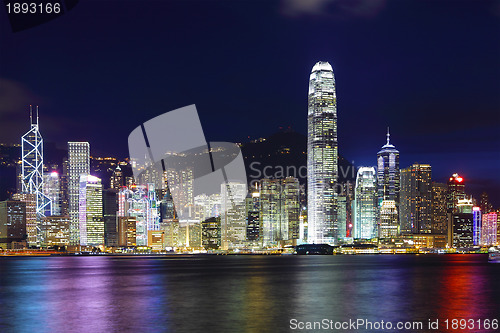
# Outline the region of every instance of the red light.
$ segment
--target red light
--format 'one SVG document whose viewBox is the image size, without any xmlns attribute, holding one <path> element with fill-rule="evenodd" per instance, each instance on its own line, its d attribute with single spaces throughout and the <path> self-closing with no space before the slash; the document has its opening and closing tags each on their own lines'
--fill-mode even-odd
<svg viewBox="0 0 500 333">
<path fill-rule="evenodd" d="M 462 182 L 463 180 L 463 178 L 462 177 L 458 177 L 455 179 L 459 182 Z"/>
</svg>

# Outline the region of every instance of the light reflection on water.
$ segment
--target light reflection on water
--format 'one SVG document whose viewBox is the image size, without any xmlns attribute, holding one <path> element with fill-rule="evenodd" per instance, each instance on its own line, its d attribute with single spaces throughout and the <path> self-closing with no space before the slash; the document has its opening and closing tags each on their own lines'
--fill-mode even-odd
<svg viewBox="0 0 500 333">
<path fill-rule="evenodd" d="M 489 265 L 483 255 L 405 256 L 246 256 L 140 257 L 56 257 L 0 258 L 0 331 L 19 332 L 227 332 L 289 332 L 289 320 L 294 317 L 300 321 L 319 321 L 325 318 L 338 321 L 361 318 L 372 321 L 422 321 L 426 324 L 431 319 L 473 318 L 477 319 L 500 318 L 500 265 Z"/>
</svg>

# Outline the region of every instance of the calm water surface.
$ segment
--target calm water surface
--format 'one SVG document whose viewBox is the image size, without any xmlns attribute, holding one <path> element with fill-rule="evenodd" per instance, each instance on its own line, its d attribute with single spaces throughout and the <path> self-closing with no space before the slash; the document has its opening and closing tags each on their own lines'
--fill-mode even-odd
<svg viewBox="0 0 500 333">
<path fill-rule="evenodd" d="M 427 330 L 428 320 L 462 318 L 479 320 L 500 318 L 500 264 L 489 264 L 485 255 L 441 255 L 429 256 L 364 255 L 360 256 L 194 256 L 146 257 L 0 257 L 0 332 L 305 332 L 290 329 L 290 319 L 305 322 L 327 320 L 340 321 L 363 319 L 376 322 L 423 321 L 424 330 L 408 330 L 403 332 L 495 332 L 495 330 L 446 330 L 443 322 L 437 330 Z M 370 332 L 361 330 L 324 330 L 331 332 Z M 376 332 L 399 332 L 393 329 Z"/>
</svg>

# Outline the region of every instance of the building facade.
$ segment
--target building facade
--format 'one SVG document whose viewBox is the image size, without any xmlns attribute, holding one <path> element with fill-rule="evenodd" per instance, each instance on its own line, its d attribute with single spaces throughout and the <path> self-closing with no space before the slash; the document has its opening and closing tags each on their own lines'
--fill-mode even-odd
<svg viewBox="0 0 500 333">
<path fill-rule="evenodd" d="M 337 105 L 334 74 L 331 65 L 327 62 L 318 62 L 314 66 L 310 75 L 308 98 L 308 133 L 307 156 L 308 187 L 307 191 L 308 199 L 308 243 L 320 243 L 336 244 L 338 235 L 338 228 L 336 214 L 335 187 L 338 179 L 338 153 L 337 130 Z"/>
<path fill-rule="evenodd" d="M 432 229 L 432 203 L 431 170 L 431 166 L 427 164 L 413 164 L 411 167 L 401 170 L 400 213 L 400 223 L 401 233 L 407 234 L 412 233 L 416 234 L 421 233 L 431 233 Z"/>
<path fill-rule="evenodd" d="M 67 169 L 68 175 L 68 210 L 71 221 L 70 226 L 70 245 L 80 245 L 80 233 L 79 206 L 80 184 L 80 176 L 83 174 L 88 175 L 90 172 L 90 144 L 87 142 L 68 142 L 68 158 Z"/>
<path fill-rule="evenodd" d="M 376 172 L 373 167 L 360 167 L 357 173 L 355 190 L 354 211 L 354 238 L 361 239 L 369 239 L 377 237 L 377 228 L 376 224 L 377 208 L 377 193 Z"/>
</svg>

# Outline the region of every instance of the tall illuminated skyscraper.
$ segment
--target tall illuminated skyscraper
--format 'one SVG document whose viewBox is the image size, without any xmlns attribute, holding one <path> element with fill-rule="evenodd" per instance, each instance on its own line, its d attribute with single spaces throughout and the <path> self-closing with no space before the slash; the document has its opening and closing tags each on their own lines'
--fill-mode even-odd
<svg viewBox="0 0 500 333">
<path fill-rule="evenodd" d="M 102 188 L 101 179 L 90 175 L 83 174 L 80 176 L 79 191 L 79 223 L 80 245 L 85 246 L 96 246 L 104 244 L 104 231 L 103 208 Z"/>
<path fill-rule="evenodd" d="M 409 234 L 410 233 L 432 233 L 432 195 L 431 172 L 431 166 L 427 164 L 413 164 L 412 166 L 402 170 L 400 176 L 401 181 L 400 204 L 400 225 L 401 233 Z"/>
<path fill-rule="evenodd" d="M 315 64 L 310 75 L 308 98 L 308 138 L 307 157 L 308 179 L 308 243 L 328 243 L 333 244 L 337 243 L 338 229 L 336 218 L 335 187 L 338 177 L 338 154 L 337 131 L 337 107 L 334 75 L 331 65 L 327 62 L 320 61 Z"/>
<path fill-rule="evenodd" d="M 355 192 L 354 209 L 355 213 L 354 230 L 354 238 L 369 239 L 377 237 L 376 223 L 377 201 L 376 175 L 374 167 L 360 167 L 357 174 Z"/>
<path fill-rule="evenodd" d="M 38 106 L 36 112 L 35 123 L 31 106 L 30 107 L 30 130 L 22 136 L 22 152 L 21 181 L 22 193 L 35 195 L 36 217 L 36 224 L 44 217 L 51 214 L 51 201 L 43 192 L 43 140 L 39 130 Z M 28 227 L 28 242 L 31 245 L 36 245 L 37 227 L 33 228 Z"/>
<path fill-rule="evenodd" d="M 377 182 L 378 204 L 380 206 L 383 200 L 391 200 L 396 202 L 396 208 L 399 204 L 400 178 L 399 161 L 399 151 L 390 142 L 390 134 L 388 128 L 387 137 L 387 142 L 377 154 Z"/>
<path fill-rule="evenodd" d="M 79 204 L 80 182 L 80 177 L 83 173 L 86 175 L 90 173 L 90 144 L 87 142 L 68 142 L 68 181 L 69 215 L 71 220 L 70 227 L 70 245 L 80 245 L 79 218 Z"/>
</svg>

